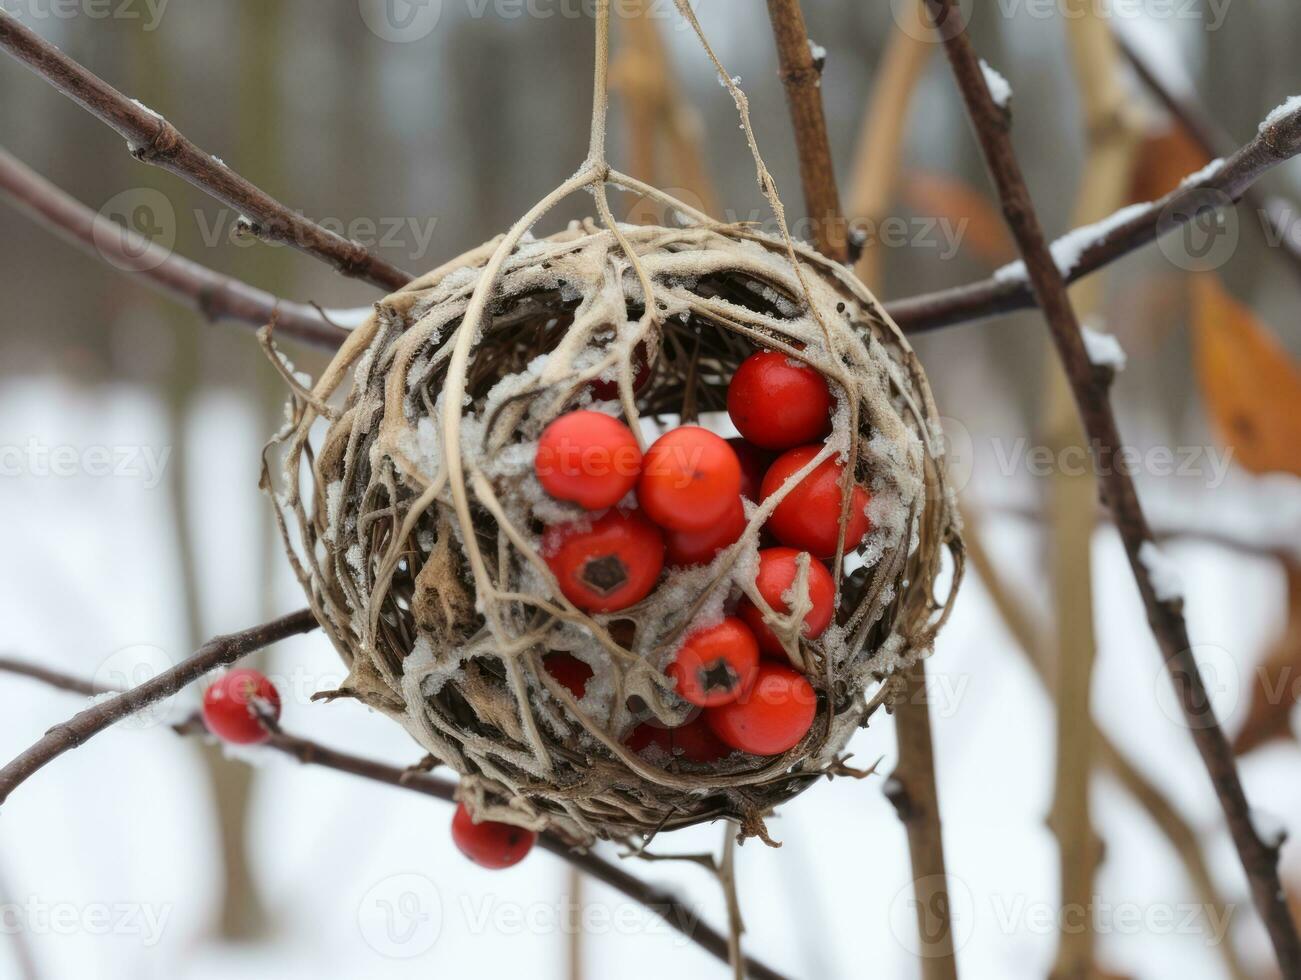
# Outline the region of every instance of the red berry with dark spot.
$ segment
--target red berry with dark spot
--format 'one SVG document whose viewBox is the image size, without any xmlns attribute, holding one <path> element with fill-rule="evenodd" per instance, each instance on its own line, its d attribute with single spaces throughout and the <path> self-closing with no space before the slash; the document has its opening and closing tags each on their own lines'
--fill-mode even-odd
<svg viewBox="0 0 1301 980">
<path fill-rule="evenodd" d="M 681 567 L 708 563 L 720 552 L 738 540 L 748 525 L 743 504 L 739 497 L 734 500 L 734 505 L 722 519 L 710 527 L 700 531 L 667 531 L 665 535 L 667 559 L 670 565 Z"/>
<path fill-rule="evenodd" d="M 647 451 L 637 493 L 640 506 L 654 522 L 668 529 L 680 531 L 703 531 L 724 518 L 741 491 L 741 467 L 736 455 L 726 441 L 708 430 L 694 426 L 682 426 L 660 437 Z"/>
<path fill-rule="evenodd" d="M 784 615 L 790 611 L 790 605 L 784 597 L 791 591 L 797 579 L 800 550 L 780 547 L 767 549 L 759 553 L 759 568 L 755 581 L 758 592 L 775 612 Z M 834 616 L 835 586 L 832 575 L 820 561 L 809 555 L 807 579 L 808 595 L 813 607 L 804 617 L 801 635 L 807 639 L 816 639 L 827 629 Z M 777 657 L 786 656 L 778 636 L 766 623 L 760 608 L 746 598 L 739 607 L 739 614 L 753 632 L 763 653 Z"/>
<path fill-rule="evenodd" d="M 451 825 L 453 841 L 464 856 L 480 866 L 490 869 L 503 869 L 517 864 L 527 856 L 536 841 L 537 836 L 535 832 L 506 823 L 487 820 L 475 823 L 464 803 L 458 803 Z"/>
<path fill-rule="evenodd" d="M 697 631 L 688 637 L 667 669 L 668 676 L 676 681 L 676 692 L 687 701 L 701 707 L 721 705 L 743 696 L 749 689 L 755 678 L 759 660 L 758 644 L 748 627 L 737 617 L 728 617 L 720 624 Z"/>
<path fill-rule="evenodd" d="M 571 692 L 575 699 L 582 699 L 587 683 L 593 675 L 593 669 L 586 663 L 567 653 L 549 653 L 544 659 L 543 664 L 548 673 Z"/>
<path fill-rule="evenodd" d="M 784 354 L 771 351 L 760 351 L 747 358 L 737 369 L 728 389 L 728 412 L 738 431 L 750 442 L 762 448 L 783 450 L 821 439 L 829 432 L 833 399 L 825 379 L 813 368 Z"/>
<path fill-rule="evenodd" d="M 589 524 L 577 523 L 549 527 L 543 535 L 541 555 L 557 579 L 563 594 L 577 608 L 590 612 L 607 612 L 626 608 L 646 597 L 655 586 L 664 563 L 664 543 L 662 531 L 637 511 L 611 510 Z"/>
<path fill-rule="evenodd" d="M 280 718 L 281 704 L 278 692 L 269 679 L 259 671 L 249 668 L 238 668 L 228 672 L 208 687 L 203 696 L 202 714 L 205 725 L 211 733 L 224 741 L 235 744 L 255 744 L 265 741 L 270 734 L 258 717 L 258 710 L 266 711 L 274 722 Z"/>
<path fill-rule="evenodd" d="M 598 412 L 576 411 L 561 416 L 549 424 L 541 435 L 535 457 L 535 472 L 544 489 L 556 499 L 576 503 L 588 510 L 601 510 L 615 505 L 635 486 L 641 471 L 642 455 L 635 436 L 623 422 Z"/>
<path fill-rule="evenodd" d="M 739 751 L 762 756 L 778 755 L 796 746 L 809 731 L 816 715 L 817 700 L 813 688 L 802 674 L 787 665 L 766 661 L 760 664 L 755 683 L 748 695 L 734 702 L 706 710 L 705 715 L 708 724 L 724 743 Z"/>
<path fill-rule="evenodd" d="M 653 745 L 669 756 L 699 764 L 707 764 L 719 761 L 731 754 L 732 750 L 716 736 L 701 715 L 677 728 L 666 728 L 651 722 L 642 723 L 628 736 L 627 745 L 635 752 L 640 754 Z"/>
<path fill-rule="evenodd" d="M 793 548 L 810 552 L 816 559 L 831 559 L 835 554 L 840 525 L 843 495 L 839 484 L 845 467 L 834 456 L 825 460 L 788 492 L 771 515 L 767 526 L 782 543 Z M 762 493 L 765 500 L 777 492 L 787 480 L 809 463 L 824 448 L 818 444 L 788 450 L 773 463 L 764 478 Z M 854 484 L 846 523 L 845 550 L 850 551 L 860 544 L 871 526 L 866 511 L 870 496 L 862 486 Z"/>
<path fill-rule="evenodd" d="M 762 481 L 765 473 L 775 458 L 773 453 L 753 445 L 739 436 L 727 440 L 735 453 L 741 466 L 742 475 L 741 496 L 756 503 L 760 501 Z"/>
</svg>

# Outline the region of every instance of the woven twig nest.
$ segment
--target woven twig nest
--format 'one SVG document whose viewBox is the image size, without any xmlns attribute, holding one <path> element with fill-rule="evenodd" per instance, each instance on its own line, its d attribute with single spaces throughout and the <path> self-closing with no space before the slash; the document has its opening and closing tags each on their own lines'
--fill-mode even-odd
<svg viewBox="0 0 1301 980">
<path fill-rule="evenodd" d="M 784 243 L 739 226 L 620 228 L 624 238 L 589 222 L 516 246 L 491 282 L 481 282 L 496 241 L 462 256 L 380 302 L 313 388 L 295 384 L 289 424 L 278 439 L 284 476 L 276 496 L 290 555 L 315 612 L 350 669 L 336 696 L 351 696 L 397 719 L 433 757 L 462 774 L 462 798 L 478 816 L 558 832 L 577 844 L 649 833 L 722 817 L 738 820 L 746 833 L 763 834 L 763 816 L 823 775 L 844 772 L 843 750 L 851 735 L 893 691 L 891 676 L 927 652 L 952 599 L 933 596 L 944 549 L 959 550 L 952 499 L 945 487 L 937 414 L 919 362 L 899 331 L 851 273 L 800 247 L 798 272 Z M 871 530 L 861 546 L 829 563 L 840 589 L 836 623 L 815 641 L 794 639 L 798 623 L 783 624 L 790 655 L 818 692 L 817 718 L 802 742 L 778 757 L 733 756 L 704 766 L 654 747 L 635 753 L 624 742 L 638 724 L 681 725 L 695 709 L 677 696 L 664 671 L 687 631 L 719 620 L 731 603 L 753 591 L 761 524 L 777 501 L 750 508 L 748 533 L 704 567 L 665 570 L 654 593 L 633 607 L 589 616 L 566 601 L 538 552 L 544 527 L 586 515 L 545 495 L 532 470 L 536 441 L 545 425 L 566 411 L 583 406 L 619 415 L 645 435 L 724 411 L 728 380 L 747 355 L 765 347 L 810 364 L 826 378 L 838 404 L 825 453 L 841 455 L 870 494 Z M 580 701 L 542 666 L 545 655 L 564 650 L 594 671 Z M 478 288 L 486 304 L 473 338 L 460 328 Z M 593 403 L 593 382 L 617 387 L 617 400 Z M 654 366 L 649 382 L 634 393 L 634 375 L 646 359 Z M 330 402 L 351 374 L 352 386 L 341 409 Z M 655 300 L 645 309 L 646 282 Z"/>
</svg>

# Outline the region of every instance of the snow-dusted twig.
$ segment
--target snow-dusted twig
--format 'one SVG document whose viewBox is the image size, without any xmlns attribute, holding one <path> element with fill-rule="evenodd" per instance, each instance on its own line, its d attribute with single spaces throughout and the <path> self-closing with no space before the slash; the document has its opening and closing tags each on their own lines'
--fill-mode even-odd
<svg viewBox="0 0 1301 980">
<path fill-rule="evenodd" d="M 575 851 L 563 840 L 551 833 L 539 834 L 539 846 L 662 917 L 664 922 L 723 962 L 728 962 L 729 939 L 699 919 L 696 910 L 681 898 L 633 876 L 616 865 L 592 853 Z M 455 802 L 456 783 L 412 768 L 402 768 L 348 753 L 287 733 L 275 725 L 268 725 L 270 732 L 262 747 L 295 758 L 300 764 L 318 766 L 449 802 Z M 89 695 L 105 693 L 104 689 L 84 679 L 9 657 L 0 658 L 0 671 L 26 677 L 65 691 Z M 782 974 L 749 956 L 744 960 L 749 976 L 763 980 L 784 980 Z M 207 733 L 200 716 L 196 714 L 171 727 L 178 735 L 203 735 Z M 150 697 L 129 710 L 137 711 L 158 699 Z M 119 695 L 117 702 L 142 689 L 137 688 Z M 300 613 L 275 622 L 283 623 L 305 614 Z M 113 701 L 97 705 L 100 709 Z"/>
<path fill-rule="evenodd" d="M 849 257 L 847 227 L 839 199 L 820 87 L 822 70 L 814 56 L 799 0 L 768 0 L 768 7 L 779 58 L 780 76 L 785 87 L 797 145 L 807 214 L 811 220 L 815 248 L 838 262 L 847 262 Z"/>
<path fill-rule="evenodd" d="M 1194 102 L 1176 94 L 1131 42 L 1125 36 L 1124 31 L 1116 30 L 1115 35 L 1118 48 L 1139 78 L 1157 100 L 1194 141 L 1202 152 L 1210 159 L 1220 158 L 1232 151 L 1232 141 Z M 1247 189 L 1242 196 L 1243 201 L 1266 222 L 1270 225 L 1272 240 L 1279 244 L 1283 256 L 1287 258 L 1294 274 L 1301 278 L 1301 248 L 1293 238 L 1288 222 L 1282 218 L 1255 189 Z"/>
<path fill-rule="evenodd" d="M 0 148 L 0 195 L 33 221 L 55 232 L 85 253 L 101 259 L 203 315 L 207 320 L 260 326 L 276 319 L 276 336 L 289 336 L 318 348 L 337 349 L 349 332 L 312 306 L 290 302 L 170 252 L 139 234 L 86 207 Z"/>
<path fill-rule="evenodd" d="M 41 768 L 65 752 L 81 745 L 118 721 L 168 697 L 204 675 L 280 640 L 316 629 L 318 624 L 310 610 L 305 609 L 272 621 L 235 633 L 214 638 L 185 660 L 136 687 L 86 708 L 68 721 L 53 727 L 39 740 L 0 770 L 0 804 L 4 803 L 15 789 Z"/>
<path fill-rule="evenodd" d="M 1093 231 L 1086 236 L 1083 229 L 1075 229 L 1052 244 L 1067 283 L 1073 283 L 1188 222 L 1201 210 L 1241 199 L 1248 189 L 1270 170 L 1301 153 L 1301 104 L 1270 118 L 1252 140 L 1218 166 L 1209 168 L 1161 199 L 1144 206 L 1132 206 L 1091 227 Z M 886 304 L 886 310 L 906 332 L 914 333 L 977 320 L 1037 305 L 1028 279 L 1005 268 L 1000 274 L 985 280 L 950 289 L 905 298 Z"/>
<path fill-rule="evenodd" d="M 1198 664 L 1194 658 L 1180 601 L 1162 600 L 1140 552 L 1154 540 L 1129 472 L 1113 465 L 1122 443 L 1106 384 L 1089 360 L 1066 285 L 1041 227 L 1010 138 L 1010 115 L 993 100 L 966 28 L 946 32 L 945 49 L 999 195 L 1005 217 L 1022 254 L 1036 301 L 1043 311 L 1098 460 L 1103 499 L 1112 512 L 1156 638 L 1193 737 L 1210 776 L 1284 976 L 1301 977 L 1301 944 L 1282 890 L 1277 867 L 1278 854 L 1257 837 L 1232 750 L 1214 714 Z M 936 24 L 943 25 L 959 15 L 952 0 L 926 0 Z M 1272 153 L 1278 125 L 1295 113 L 1264 129 L 1265 141 Z M 1301 140 L 1294 131 L 1289 147 L 1294 152 Z"/>
<path fill-rule="evenodd" d="M 0 46 L 69 98 L 123 136 L 135 158 L 175 174 L 242 214 L 252 232 L 264 240 L 285 243 L 334 266 L 341 274 L 367 281 L 387 291 L 399 289 L 412 277 L 362 247 L 292 211 L 186 138 L 162 116 L 129 98 L 19 22 L 14 16 L 0 9 Z"/>
</svg>

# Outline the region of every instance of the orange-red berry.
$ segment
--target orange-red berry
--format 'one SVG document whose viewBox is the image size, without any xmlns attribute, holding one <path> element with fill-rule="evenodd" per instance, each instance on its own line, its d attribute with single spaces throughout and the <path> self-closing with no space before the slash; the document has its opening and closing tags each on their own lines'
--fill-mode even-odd
<svg viewBox="0 0 1301 980">
<path fill-rule="evenodd" d="M 739 496 L 724 517 L 706 529 L 698 531 L 678 531 L 670 530 L 665 533 L 666 549 L 668 563 L 673 566 L 689 566 L 709 563 L 720 552 L 737 541 L 742 535 L 747 525 L 747 521 L 743 504 Z"/>
<path fill-rule="evenodd" d="M 784 615 L 791 610 L 785 597 L 792 589 L 797 579 L 800 550 L 778 546 L 759 552 L 759 568 L 755 581 L 758 592 L 774 611 Z M 821 562 L 811 556 L 808 561 L 807 586 L 812 608 L 804 617 L 801 635 L 808 639 L 816 639 L 827 629 L 834 616 L 835 585 L 831 574 Z M 740 605 L 739 614 L 753 632 L 763 653 L 780 658 L 785 652 L 778 637 L 767 624 L 759 607 L 747 599 Z"/>
<path fill-rule="evenodd" d="M 642 455 L 635 436 L 623 422 L 598 412 L 574 411 L 561 416 L 549 424 L 540 437 L 535 457 L 535 472 L 544 489 L 556 499 L 575 503 L 588 510 L 602 510 L 615 505 L 634 488 L 641 472 Z"/>
<path fill-rule="evenodd" d="M 724 518 L 741 491 L 741 469 L 735 453 L 724 439 L 705 429 L 694 426 L 682 426 L 660 437 L 647 451 L 637 491 L 639 504 L 652 521 L 665 528 L 680 531 L 703 531 Z"/>
<path fill-rule="evenodd" d="M 833 400 L 825 379 L 813 368 L 784 354 L 771 351 L 760 351 L 747 358 L 737 369 L 729 386 L 727 403 L 729 414 L 738 431 L 752 444 L 767 449 L 784 450 L 823 438 L 829 431 Z"/>
<path fill-rule="evenodd" d="M 503 869 L 517 864 L 527 856 L 537 839 L 535 832 L 506 823 L 486 820 L 476 823 L 463 803 L 458 803 L 452 821 L 451 830 L 454 843 L 465 857 L 485 868 L 492 869 Z"/>
<path fill-rule="evenodd" d="M 776 755 L 787 751 L 799 743 L 810 729 L 816 714 L 816 694 L 805 677 L 789 666 L 765 660 L 759 666 L 757 679 L 749 694 L 736 701 L 706 710 L 705 715 L 708 724 L 724 743 L 740 751 L 756 755 Z"/>
<path fill-rule="evenodd" d="M 203 696 L 202 715 L 205 725 L 211 733 L 226 742 L 237 744 L 255 744 L 265 741 L 270 734 L 259 718 L 259 708 L 269 713 L 273 721 L 280 718 L 281 704 L 278 692 L 270 680 L 259 671 L 249 668 L 238 668 L 228 672 L 208 687 Z"/>
<path fill-rule="evenodd" d="M 767 526 L 782 544 L 811 553 L 814 557 L 825 560 L 834 556 L 840 527 L 843 495 L 840 487 L 844 466 L 833 457 L 825 460 L 787 493 L 770 517 Z M 769 469 L 763 481 L 762 493 L 765 500 L 777 492 L 787 480 L 808 464 L 823 448 L 819 445 L 810 445 L 790 450 L 778 458 Z M 860 544 L 871 526 L 866 511 L 870 496 L 862 486 L 854 484 L 846 524 L 844 550 L 852 550 Z"/>
<path fill-rule="evenodd" d="M 662 532 L 639 512 L 611 510 L 587 525 L 580 523 L 551 526 L 543 535 L 541 555 L 557 579 L 562 592 L 577 608 L 590 612 L 607 612 L 622 609 L 637 603 L 653 590 L 663 566 L 664 544 Z"/>
<path fill-rule="evenodd" d="M 724 704 L 743 696 L 754 682 L 759 662 L 758 644 L 749 628 L 737 617 L 728 617 L 717 625 L 700 630 L 688 636 L 667 670 L 668 676 L 677 682 L 677 694 L 691 703 L 704 708 Z"/>
</svg>

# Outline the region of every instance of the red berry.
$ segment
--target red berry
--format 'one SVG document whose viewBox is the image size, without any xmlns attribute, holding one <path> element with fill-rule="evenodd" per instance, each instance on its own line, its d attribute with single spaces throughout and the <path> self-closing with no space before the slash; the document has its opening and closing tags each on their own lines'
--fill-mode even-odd
<svg viewBox="0 0 1301 980">
<path fill-rule="evenodd" d="M 659 438 L 647 451 L 638 488 L 638 499 L 642 508 L 653 521 L 665 528 L 681 531 L 704 531 L 725 517 L 740 493 L 741 469 L 735 453 L 722 438 L 700 427 L 684 425 Z"/>
<path fill-rule="evenodd" d="M 625 608 L 638 602 L 651 592 L 663 567 L 664 545 L 662 532 L 639 512 L 611 510 L 587 525 L 580 523 L 551 526 L 543 534 L 541 555 L 557 578 L 563 594 L 578 608 L 590 612 L 608 612 Z"/>
<path fill-rule="evenodd" d="M 764 660 L 759 666 L 757 679 L 749 695 L 729 704 L 708 709 L 705 713 L 707 723 L 723 742 L 735 749 L 755 755 L 775 755 L 783 753 L 798 744 L 811 727 L 816 714 L 816 694 L 804 675 L 786 665 Z"/>
<path fill-rule="evenodd" d="M 742 474 L 741 496 L 756 503 L 760 501 L 763 476 L 775 457 L 771 452 L 758 448 L 739 436 L 727 440 L 735 453 L 741 466 Z"/>
<path fill-rule="evenodd" d="M 731 754 L 732 750 L 718 738 L 705 722 L 703 716 L 699 716 L 677 728 L 665 728 L 651 722 L 642 723 L 628 736 L 627 744 L 635 752 L 640 754 L 653 745 L 658 746 L 667 755 L 700 764 L 706 764 L 719 761 Z"/>
<path fill-rule="evenodd" d="M 555 498 L 576 503 L 588 510 L 601 510 L 615 505 L 635 486 L 641 471 L 642 455 L 633 433 L 623 422 L 598 412 L 574 411 L 559 417 L 548 425 L 540 438 L 535 458 L 535 471 L 544 489 Z"/>
<path fill-rule="evenodd" d="M 248 668 L 239 668 L 230 671 L 213 683 L 204 693 L 202 708 L 203 720 L 209 731 L 224 741 L 236 744 L 255 744 L 265 741 L 270 734 L 259 719 L 257 710 L 260 706 L 269 712 L 274 721 L 280 718 L 281 704 L 278 692 L 269 679 L 259 671 Z"/>
<path fill-rule="evenodd" d="M 593 669 L 586 663 L 567 653 L 560 652 L 547 655 L 543 662 L 546 671 L 573 694 L 574 698 L 581 700 L 584 695 L 587 682 L 593 675 Z"/>
<path fill-rule="evenodd" d="M 748 441 L 762 448 L 783 450 L 821 439 L 829 430 L 833 400 L 825 379 L 814 369 L 781 353 L 761 350 L 747 358 L 737 369 L 728 389 L 728 412 L 736 428 Z"/>
<path fill-rule="evenodd" d="M 728 617 L 720 624 L 695 632 L 688 637 L 667 669 L 668 676 L 677 682 L 677 693 L 690 703 L 703 707 L 721 705 L 735 700 L 748 692 L 758 670 L 759 652 L 757 642 L 746 624 L 736 617 Z"/>
<path fill-rule="evenodd" d="M 538 838 L 535 832 L 506 823 L 487 820 L 475 823 L 464 803 L 458 803 L 453 818 L 451 828 L 454 843 L 464 856 L 480 866 L 491 869 L 502 869 L 515 865 L 525 858 Z"/>
<path fill-rule="evenodd" d="M 834 556 L 839 532 L 843 496 L 839 483 L 845 468 L 834 456 L 825 460 L 790 491 L 772 513 L 767 526 L 784 545 L 810 552 L 814 557 L 825 560 Z M 790 450 L 778 458 L 769 469 L 763 481 L 762 493 L 765 500 L 779 490 L 788 478 L 807 465 L 823 448 L 817 444 Z M 855 549 L 862 541 L 871 526 L 865 511 L 869 500 L 868 492 L 857 484 L 853 487 L 846 528 L 845 551 Z"/>
<path fill-rule="evenodd" d="M 759 568 L 755 582 L 759 593 L 776 613 L 787 614 L 791 605 L 783 598 L 793 587 L 797 577 L 800 551 L 790 548 L 768 548 L 759 553 Z M 823 633 L 832 621 L 834 614 L 835 586 L 831 574 L 821 562 L 810 556 L 807 578 L 808 594 L 813 607 L 804 617 L 801 635 L 808 639 L 815 639 Z M 767 624 L 759 607 L 747 599 L 740 605 L 739 614 L 751 629 L 764 653 L 779 657 L 786 654 L 778 637 Z"/>
<path fill-rule="evenodd" d="M 634 351 L 633 359 L 634 372 L 633 389 L 634 393 L 639 392 L 644 387 L 651 377 L 652 369 L 649 359 L 647 347 L 644 343 L 639 343 Z M 620 399 L 618 380 L 597 380 L 590 383 L 590 389 L 595 399 L 607 401 Z"/>
<path fill-rule="evenodd" d="M 709 563 L 720 552 L 738 540 L 748 525 L 743 504 L 739 497 L 734 500 L 734 505 L 722 519 L 710 527 L 700 531 L 667 531 L 665 535 L 668 563 L 674 566 L 689 566 Z"/>
</svg>

